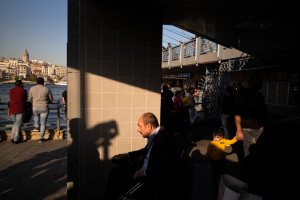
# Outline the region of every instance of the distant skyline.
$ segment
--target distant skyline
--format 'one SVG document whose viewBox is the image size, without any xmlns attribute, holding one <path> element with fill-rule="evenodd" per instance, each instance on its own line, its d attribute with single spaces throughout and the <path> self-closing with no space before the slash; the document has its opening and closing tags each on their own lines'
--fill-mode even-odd
<svg viewBox="0 0 300 200">
<path fill-rule="evenodd" d="M 67 0 L 0 0 L 0 56 L 7 58 L 7 59 L 12 58 L 21 59 L 25 48 L 27 49 L 31 60 L 42 60 L 57 65 L 66 66 L 67 62 L 66 60 L 67 54 Z"/>
</svg>

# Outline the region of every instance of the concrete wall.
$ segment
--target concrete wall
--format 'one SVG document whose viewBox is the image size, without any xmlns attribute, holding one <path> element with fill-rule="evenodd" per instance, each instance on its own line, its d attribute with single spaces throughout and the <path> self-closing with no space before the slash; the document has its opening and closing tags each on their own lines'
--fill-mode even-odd
<svg viewBox="0 0 300 200">
<path fill-rule="evenodd" d="M 145 146 L 145 141 L 137 131 L 137 121 L 144 112 L 153 112 L 159 119 L 160 113 L 160 87 L 161 63 L 162 17 L 154 10 L 160 6 L 149 6 L 127 5 L 106 4 L 91 0 L 69 0 L 68 38 L 68 113 L 69 123 L 68 146 L 68 198 L 99 199 L 103 192 L 111 164 L 109 160 L 113 155 L 138 149 Z"/>
</svg>

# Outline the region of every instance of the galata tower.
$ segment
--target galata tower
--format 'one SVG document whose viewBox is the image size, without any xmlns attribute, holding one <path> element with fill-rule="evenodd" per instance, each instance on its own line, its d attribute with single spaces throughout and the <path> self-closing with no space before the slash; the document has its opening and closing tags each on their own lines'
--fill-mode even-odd
<svg viewBox="0 0 300 200">
<path fill-rule="evenodd" d="M 29 61 L 29 52 L 28 54 L 26 47 L 23 53 L 23 61 L 26 63 L 30 62 Z"/>
</svg>

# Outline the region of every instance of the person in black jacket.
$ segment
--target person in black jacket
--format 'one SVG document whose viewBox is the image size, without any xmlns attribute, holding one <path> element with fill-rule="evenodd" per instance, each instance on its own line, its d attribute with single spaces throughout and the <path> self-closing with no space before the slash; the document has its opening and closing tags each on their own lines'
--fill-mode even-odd
<svg viewBox="0 0 300 200">
<path fill-rule="evenodd" d="M 120 197 L 121 194 L 131 188 L 136 183 L 140 181 L 144 182 L 144 186 L 139 191 L 135 198 L 138 199 L 173 199 L 174 189 L 176 182 L 176 169 L 178 158 L 178 153 L 176 144 L 171 133 L 164 128 L 159 126 L 156 116 L 152 113 L 145 113 L 139 118 L 137 131 L 141 134 L 143 138 L 147 138 L 147 145 L 142 149 L 124 154 L 120 154 L 113 157 L 112 161 L 121 165 L 123 167 L 116 168 L 111 171 L 106 190 L 104 199 L 114 199 Z"/>
<path fill-rule="evenodd" d="M 261 89 L 262 85 L 262 79 L 259 73 L 255 73 L 249 76 L 249 86 L 238 94 L 235 103 L 235 122 L 237 131 L 236 136 L 238 140 L 243 140 L 244 150 L 244 155 L 245 157 L 249 155 L 249 149 L 251 145 L 255 144 L 257 140 L 263 131 L 267 121 L 268 112 L 263 95 L 259 90 Z"/>
</svg>

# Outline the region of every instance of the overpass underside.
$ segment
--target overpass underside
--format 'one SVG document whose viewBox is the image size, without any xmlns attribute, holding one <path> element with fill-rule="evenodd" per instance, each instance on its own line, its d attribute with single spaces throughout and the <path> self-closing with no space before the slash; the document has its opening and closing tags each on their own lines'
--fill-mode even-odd
<svg viewBox="0 0 300 200">
<path fill-rule="evenodd" d="M 160 102 L 162 25 L 166 24 L 177 25 L 225 46 L 233 47 L 251 55 L 269 59 L 283 63 L 295 55 L 292 47 L 293 34 L 289 35 L 292 31 L 284 26 L 272 32 L 273 24 L 277 27 L 282 24 L 282 20 L 273 23 L 268 21 L 273 15 L 264 19 L 262 15 L 257 16 L 268 22 L 257 24 L 263 26 L 260 30 L 247 31 L 242 21 L 256 14 L 253 12 L 249 15 L 238 10 L 238 15 L 231 15 L 238 4 L 231 8 L 230 4 L 222 7 L 224 3 L 212 5 L 206 1 L 185 1 L 184 6 L 181 1 L 141 1 L 106 2 L 91 0 L 68 0 L 68 50 L 67 54 L 68 74 L 68 118 L 69 122 L 68 139 L 68 199 L 100 199 L 103 193 L 111 164 L 109 160 L 113 155 L 139 149 L 146 144 L 137 131 L 137 120 L 145 112 L 153 112 L 159 119 L 160 113 Z M 285 49 L 284 53 L 278 52 L 279 48 Z M 230 12 L 224 14 L 220 12 L 226 10 Z M 207 9 L 210 5 L 212 10 Z M 271 39 L 266 39 L 269 35 Z"/>
</svg>

